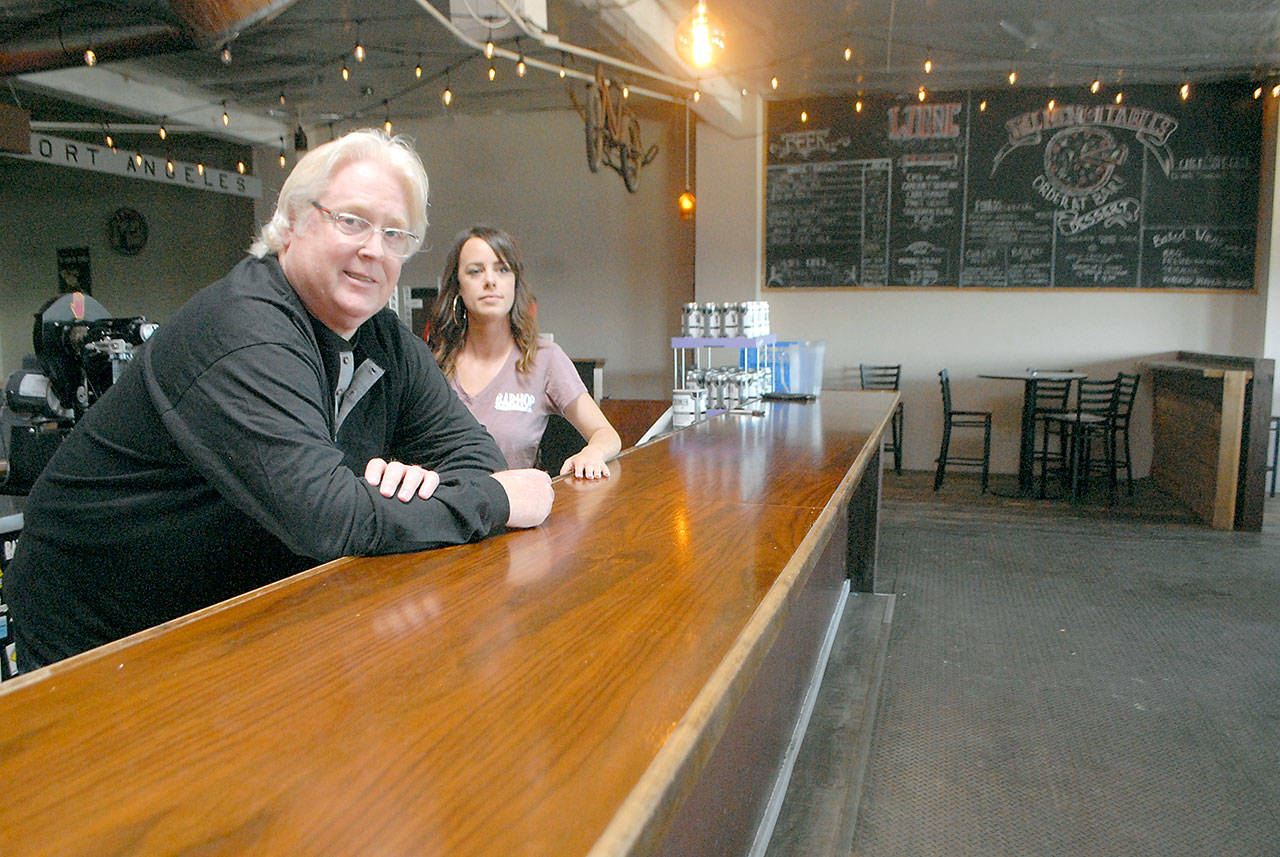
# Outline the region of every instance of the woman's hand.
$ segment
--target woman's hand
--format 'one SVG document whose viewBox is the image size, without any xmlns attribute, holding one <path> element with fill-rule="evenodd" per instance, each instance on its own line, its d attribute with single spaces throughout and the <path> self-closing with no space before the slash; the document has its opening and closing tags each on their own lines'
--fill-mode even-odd
<svg viewBox="0 0 1280 857">
<path fill-rule="evenodd" d="M 379 487 L 381 495 L 388 498 L 395 496 L 403 502 L 408 502 L 415 496 L 425 499 L 430 498 L 440 483 L 439 474 L 416 465 L 409 465 L 396 461 L 388 462 L 380 458 L 374 458 L 368 462 L 364 475 L 367 482 L 371 485 Z"/>
<path fill-rule="evenodd" d="M 610 477 L 609 469 L 600 453 L 589 445 L 576 454 L 566 459 L 561 468 L 560 475 L 571 474 L 578 478 L 594 479 Z"/>
<path fill-rule="evenodd" d="M 563 414 L 587 441 L 587 446 L 565 461 L 560 471 L 560 476 L 571 473 L 578 478 L 594 479 L 610 477 L 610 472 L 604 461 L 618 455 L 621 449 L 621 439 L 589 393 L 584 392 L 564 409 Z"/>
</svg>

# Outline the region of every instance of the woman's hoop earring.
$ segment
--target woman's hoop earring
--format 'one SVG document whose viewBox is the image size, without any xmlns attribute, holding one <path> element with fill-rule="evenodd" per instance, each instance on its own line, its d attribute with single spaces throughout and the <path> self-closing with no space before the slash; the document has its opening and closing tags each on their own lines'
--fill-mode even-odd
<svg viewBox="0 0 1280 857">
<path fill-rule="evenodd" d="M 456 324 L 463 327 L 467 321 L 465 304 L 462 305 L 461 312 L 459 312 L 459 303 L 460 295 L 455 295 L 452 307 L 452 313 Z"/>
</svg>

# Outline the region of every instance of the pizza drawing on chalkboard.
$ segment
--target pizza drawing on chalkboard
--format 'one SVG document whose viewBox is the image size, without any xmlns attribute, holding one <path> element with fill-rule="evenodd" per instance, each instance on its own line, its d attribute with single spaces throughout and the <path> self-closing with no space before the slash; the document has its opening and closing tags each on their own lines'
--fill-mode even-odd
<svg viewBox="0 0 1280 857">
<path fill-rule="evenodd" d="M 1108 182 L 1116 168 L 1126 160 L 1128 148 L 1117 142 L 1108 129 L 1091 126 L 1078 126 L 1059 131 L 1049 141 L 1044 150 L 1044 164 L 1046 177 L 1057 190 L 1068 196 L 1084 196 L 1097 190 Z"/>
</svg>

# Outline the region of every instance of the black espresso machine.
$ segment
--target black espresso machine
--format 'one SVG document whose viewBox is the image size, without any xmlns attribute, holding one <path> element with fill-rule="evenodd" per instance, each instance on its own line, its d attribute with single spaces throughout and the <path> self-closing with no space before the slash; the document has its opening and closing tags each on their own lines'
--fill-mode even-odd
<svg viewBox="0 0 1280 857">
<path fill-rule="evenodd" d="M 72 292 L 50 299 L 36 312 L 33 333 L 34 354 L 24 358 L 23 367 L 9 376 L 5 389 L 2 423 L 9 467 L 0 483 L 0 494 L 26 494 L 62 440 L 95 401 L 113 384 L 137 350 L 159 326 L 143 317 L 113 318 L 97 300 L 81 292 Z"/>
</svg>

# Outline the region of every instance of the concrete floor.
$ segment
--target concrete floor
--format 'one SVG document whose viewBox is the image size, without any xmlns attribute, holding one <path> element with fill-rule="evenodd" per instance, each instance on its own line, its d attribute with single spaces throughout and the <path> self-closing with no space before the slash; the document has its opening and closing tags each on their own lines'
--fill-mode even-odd
<svg viewBox="0 0 1280 857">
<path fill-rule="evenodd" d="M 1017 500 L 979 493 L 976 475 L 949 476 L 942 492 L 934 493 L 931 473 L 886 474 L 877 593 L 850 598 L 822 688 L 767 854 L 771 857 L 924 857 L 1092 854 L 1258 855 L 1280 853 L 1280 776 L 1258 768 L 1250 739 L 1280 747 L 1280 685 L 1271 659 L 1278 646 L 1249 634 L 1275 635 L 1280 618 L 1226 632 L 1245 647 L 1231 661 L 1245 669 L 1234 686 L 1216 687 L 1230 665 L 1187 674 L 1209 648 L 1223 649 L 1221 624 L 1210 624 L 1212 639 L 1169 638 L 1163 626 L 1202 627 L 1202 599 L 1238 599 L 1213 621 L 1231 621 L 1264 598 L 1280 565 L 1280 497 L 1267 501 L 1263 533 L 1222 533 L 1198 525 L 1189 513 L 1145 485 L 1115 505 Z M 892 725 L 877 719 L 883 705 L 932 688 L 910 689 L 937 666 L 910 668 L 904 661 L 912 644 L 935 629 L 957 629 L 936 642 L 958 664 L 983 645 L 996 654 L 983 673 L 963 679 L 980 687 L 1005 671 L 1004 657 L 1025 644 L 1010 642 L 1037 625 L 1059 623 L 1080 591 L 1099 595 L 1107 605 L 1124 601 L 1130 608 L 1096 631 L 1101 638 L 1136 615 L 1155 625 L 1128 630 L 1139 641 L 1160 637 L 1163 645 L 1149 652 L 1159 676 L 1177 675 L 1186 694 L 1178 723 L 1197 719 L 1237 692 L 1247 699 L 1235 706 L 1257 714 L 1219 738 L 1227 712 L 1203 722 L 1204 742 L 1178 725 L 1177 743 L 1163 747 L 1164 733 L 1128 732 L 1105 719 L 1115 714 L 1084 706 L 1063 741 L 1093 735 L 1100 756 L 1086 765 L 1072 746 L 1048 753 L 1051 742 L 1034 728 L 1002 734 L 1001 712 L 988 710 L 958 730 L 941 709 L 919 713 L 918 733 L 902 735 L 902 711 L 894 709 Z M 1021 576 L 1064 543 L 1073 544 L 1102 532 L 1128 557 L 1100 579 L 1071 580 L 1071 563 L 1039 580 Z M 1045 603 L 1043 621 L 1034 603 L 1023 614 L 995 612 L 984 621 L 957 607 L 968 595 L 1013 570 L 1004 599 L 1042 587 L 1064 587 Z M 941 753 L 963 757 L 969 747 L 998 743 L 1009 754 L 972 770 L 939 771 L 930 761 L 912 757 L 912 747 L 931 744 L 939 731 L 966 733 L 962 748 L 942 745 Z M 1129 780 L 1129 769 L 1152 771 L 1172 757 L 1192 769 L 1167 769 L 1169 782 L 1146 783 L 1150 794 L 1189 787 L 1183 816 L 1202 831 L 1188 839 L 1187 824 L 1162 815 Z M 1127 682 L 1137 644 L 1117 653 L 1070 680 L 1084 682 L 1055 703 L 1061 712 L 1110 682 Z M 960 565 L 981 587 L 962 582 L 958 591 L 937 596 L 933 614 L 922 620 L 917 609 L 936 581 Z M 1040 664 L 1033 673 L 1004 690 L 1006 708 L 1016 709 L 1032 695 L 1066 681 L 1045 678 Z M 993 784 L 1005 784 L 1009 806 L 987 806 L 977 820 L 948 802 L 988 801 Z M 989 536 L 973 556 L 962 557 L 945 547 L 956 532 Z M 1090 807 L 1088 813 L 1027 809 L 1037 796 L 1053 805 Z M 1090 838 L 1092 830 L 1111 830 L 1129 826 L 1125 838 Z M 1240 591 L 1217 581 L 1229 564 Z M 1210 799 L 1199 792 L 1205 777 L 1218 782 Z M 1107 748 L 1112 734 L 1130 734 L 1131 742 Z M 931 531 L 943 538 L 943 547 L 925 548 Z M 1037 758 L 1031 773 L 1009 760 Z M 1171 589 L 1183 594 L 1181 601 L 1161 602 Z M 1171 580 L 1153 572 L 1175 566 Z M 926 773 L 909 778 L 912 763 Z M 1114 638 L 1094 648 L 1117 648 Z"/>
</svg>

